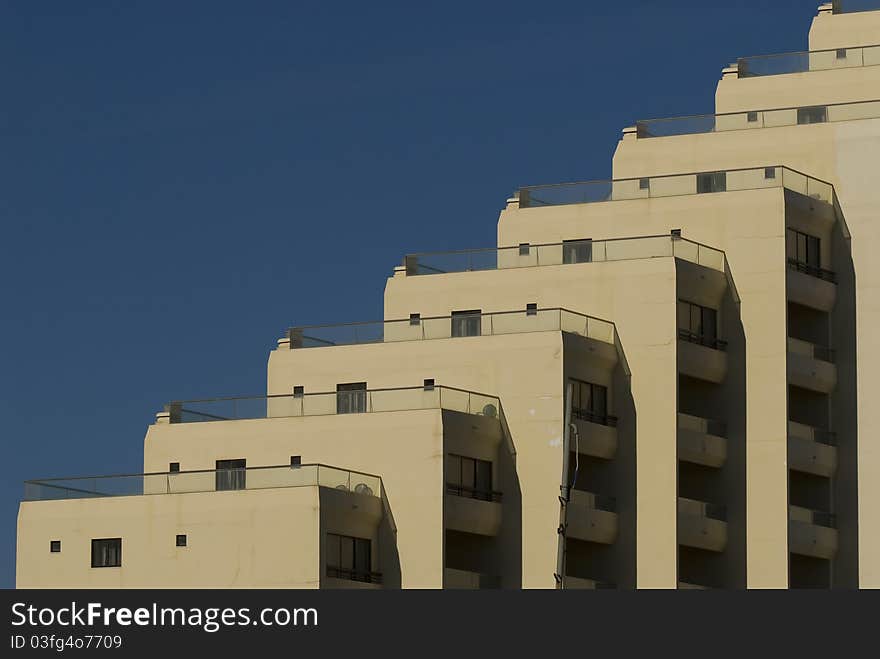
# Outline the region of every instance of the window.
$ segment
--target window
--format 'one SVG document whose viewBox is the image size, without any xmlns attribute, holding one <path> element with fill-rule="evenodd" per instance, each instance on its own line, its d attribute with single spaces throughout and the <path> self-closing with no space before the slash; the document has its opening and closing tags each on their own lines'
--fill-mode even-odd
<svg viewBox="0 0 880 659">
<path fill-rule="evenodd" d="M 410 325 L 412 326 L 416 326 L 420 325 L 421 319 L 420 314 L 418 313 L 411 313 L 410 316 Z"/>
<path fill-rule="evenodd" d="M 650 188 L 650 178 L 641 178 L 639 181 L 639 189 L 642 190 L 649 190 Z"/>
<path fill-rule="evenodd" d="M 679 337 L 688 341 L 714 348 L 719 349 L 724 345 L 717 339 L 717 311 L 685 300 L 678 300 L 678 321 Z"/>
<path fill-rule="evenodd" d="M 841 49 L 836 49 L 836 59 L 840 60 L 841 59 L 846 59 L 847 57 L 847 49 L 843 48 Z"/>
<path fill-rule="evenodd" d="M 563 241 L 563 264 L 587 263 L 592 261 L 592 239 L 585 239 L 581 240 L 575 240 Z"/>
<path fill-rule="evenodd" d="M 697 194 L 722 192 L 726 191 L 726 172 L 714 172 L 710 173 L 697 174 Z"/>
<path fill-rule="evenodd" d="M 303 398 L 304 396 L 304 386 L 294 386 L 293 390 L 293 394 L 294 398 Z"/>
<path fill-rule="evenodd" d="M 234 459 L 230 460 L 216 460 L 215 489 L 218 491 L 246 489 L 246 459 Z"/>
<path fill-rule="evenodd" d="M 290 457 L 290 466 L 293 467 L 298 467 L 302 465 L 302 460 L 301 456 L 297 455 Z"/>
<path fill-rule="evenodd" d="M 481 310 L 472 310 L 468 311 L 456 311 L 452 313 L 452 337 L 464 337 L 477 336 L 481 335 L 481 326 L 482 314 Z"/>
<path fill-rule="evenodd" d="M 751 111 L 747 113 L 747 122 L 752 123 L 754 123 L 758 121 L 758 112 L 755 111 Z"/>
<path fill-rule="evenodd" d="M 61 540 L 51 540 L 50 543 L 50 553 L 61 553 Z"/>
<path fill-rule="evenodd" d="M 798 124 L 808 124 L 823 123 L 827 121 L 827 108 L 824 106 L 818 106 L 814 107 L 799 108 L 797 117 Z"/>
<path fill-rule="evenodd" d="M 176 537 L 176 547 L 187 547 L 187 536 L 184 534 L 177 534 Z"/>
<path fill-rule="evenodd" d="M 121 567 L 122 547 L 122 538 L 111 538 L 109 539 L 92 539 L 91 544 L 91 567 L 96 568 L 117 567 Z"/>
<path fill-rule="evenodd" d="M 608 416 L 608 392 L 606 386 L 572 379 L 573 388 L 572 405 L 572 416 L 578 419 L 609 426 L 616 425 L 616 419 Z"/>
<path fill-rule="evenodd" d="M 327 538 L 326 557 L 327 577 L 370 583 L 381 583 L 381 575 L 372 572 L 371 540 L 367 539 L 328 533 Z"/>
<path fill-rule="evenodd" d="M 530 252 L 530 244 L 528 243 L 520 243 L 519 246 L 519 255 L 522 256 L 528 256 Z"/>
<path fill-rule="evenodd" d="M 492 462 L 451 454 L 447 456 L 446 471 L 447 493 L 455 495 L 487 501 L 498 501 L 498 495 L 492 490 Z"/>
<path fill-rule="evenodd" d="M 765 179 L 768 179 L 766 180 L 776 179 L 776 168 L 774 167 L 767 167 L 769 168 L 765 168 L 765 173 L 764 171 Z"/>
<path fill-rule="evenodd" d="M 366 402 L 367 394 L 366 392 L 367 386 L 365 382 L 357 383 L 341 384 L 337 385 L 337 414 L 365 413 L 367 407 Z"/>
<path fill-rule="evenodd" d="M 425 379 L 423 382 L 423 387 L 425 391 L 433 391 L 435 387 L 435 381 L 432 377 L 432 379 Z"/>
<path fill-rule="evenodd" d="M 820 253 L 821 243 L 820 238 L 803 233 L 789 228 L 786 233 L 786 254 L 788 259 L 798 265 L 806 266 L 809 268 L 819 269 L 821 266 L 821 257 Z"/>
<path fill-rule="evenodd" d="M 527 316 L 533 316 L 537 315 L 538 309 L 538 305 L 535 303 L 529 303 L 526 307 Z"/>
<path fill-rule="evenodd" d="M 175 473 L 180 472 L 180 463 L 178 462 L 173 462 L 169 463 L 169 472 L 171 473 Z"/>
</svg>

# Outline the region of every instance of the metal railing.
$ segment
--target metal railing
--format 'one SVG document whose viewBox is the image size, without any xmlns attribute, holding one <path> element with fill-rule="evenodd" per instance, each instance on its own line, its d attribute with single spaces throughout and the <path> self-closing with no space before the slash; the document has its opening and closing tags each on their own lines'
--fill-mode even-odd
<svg viewBox="0 0 880 659">
<path fill-rule="evenodd" d="M 296 349 L 454 338 L 453 325 L 455 317 L 451 316 L 415 317 L 410 319 L 316 326 L 292 327 L 287 333 L 291 349 Z M 562 331 L 613 344 L 615 335 L 613 323 L 561 308 L 552 308 L 476 314 L 468 317 L 475 319 L 481 336 L 514 334 L 545 331 Z"/>
<path fill-rule="evenodd" d="M 742 78 L 781 75 L 806 72 L 871 66 L 880 64 L 880 45 L 864 46 L 784 53 L 745 57 L 737 59 L 738 76 Z"/>
<path fill-rule="evenodd" d="M 678 338 L 681 340 L 717 350 L 726 351 L 728 345 L 726 341 L 717 338 L 694 333 L 686 329 L 678 328 Z"/>
<path fill-rule="evenodd" d="M 278 466 L 119 475 L 29 480 L 24 482 L 24 501 L 37 501 L 130 496 L 180 494 L 217 491 L 246 490 L 316 486 L 349 491 L 360 495 L 382 497 L 382 477 L 320 464 Z M 234 472 L 236 487 L 230 489 L 228 476 Z"/>
<path fill-rule="evenodd" d="M 296 417 L 383 412 L 429 409 L 443 409 L 496 418 L 500 415 L 500 400 L 496 397 L 446 386 L 437 386 L 431 387 L 413 387 L 315 393 L 302 395 L 278 395 L 222 398 L 173 402 L 164 407 L 171 424 L 271 418 Z"/>
<path fill-rule="evenodd" d="M 788 346 L 789 352 L 829 363 L 835 363 L 836 354 L 834 349 L 791 337 L 788 337 Z"/>
<path fill-rule="evenodd" d="M 668 257 L 679 258 L 723 272 L 726 271 L 725 253 L 721 251 L 693 241 L 667 234 L 665 235 L 591 241 L 590 254 L 581 254 L 581 259 L 573 260 L 567 258 L 566 243 L 530 245 L 527 254 L 520 246 L 417 254 L 409 255 L 404 260 L 407 276 L 426 276 L 450 273 L 605 262 Z"/>
<path fill-rule="evenodd" d="M 771 109 L 715 114 L 641 120 L 636 123 L 637 135 L 638 139 L 747 130 L 824 123 L 831 123 L 880 117 L 880 100 L 868 100 L 855 102 Z M 878 46 L 878 56 L 880 56 L 880 46 Z"/>
<path fill-rule="evenodd" d="M 833 185 L 784 166 L 775 166 L 733 169 L 711 172 L 698 172 L 637 178 L 565 183 L 524 187 L 519 190 L 519 208 L 529 208 L 681 196 L 783 187 L 828 203 L 835 202 Z M 875 111 L 880 117 L 880 100 Z M 687 133 L 687 129 L 680 133 L 671 131 L 670 135 Z M 677 120 L 661 120 L 665 122 L 672 122 Z"/>
<path fill-rule="evenodd" d="M 446 492 L 451 495 L 456 496 L 490 502 L 500 503 L 503 497 L 503 493 L 490 490 L 472 488 L 467 486 L 451 483 L 446 483 Z"/>
<path fill-rule="evenodd" d="M 787 261 L 789 269 L 836 284 L 837 282 L 837 277 L 835 272 L 805 263 L 789 257 Z"/>
<path fill-rule="evenodd" d="M 382 584 L 382 573 L 369 571 L 363 571 L 348 569 L 337 567 L 327 566 L 326 571 L 326 576 L 330 578 L 334 578 L 364 583 Z"/>
<path fill-rule="evenodd" d="M 596 413 L 590 410 L 578 408 L 572 408 L 572 417 L 575 419 L 609 427 L 616 428 L 618 424 L 618 418 L 612 415 Z"/>
</svg>

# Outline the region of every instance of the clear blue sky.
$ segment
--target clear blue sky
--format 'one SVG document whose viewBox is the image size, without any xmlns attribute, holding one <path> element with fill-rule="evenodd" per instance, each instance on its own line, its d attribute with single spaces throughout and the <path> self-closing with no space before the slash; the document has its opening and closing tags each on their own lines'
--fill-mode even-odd
<svg viewBox="0 0 880 659">
<path fill-rule="evenodd" d="M 24 478 L 140 472 L 145 429 L 166 400 L 264 392 L 267 354 L 288 325 L 380 319 L 385 279 L 406 252 L 494 245 L 496 219 L 508 195 L 520 185 L 607 177 L 620 129 L 637 119 L 711 112 L 720 69 L 739 56 L 803 49 L 818 0 L 637 1 L 445 2 L 145 2 L 1 0 L 0 5 L 0 351 L 0 587 L 14 585 L 15 523 Z"/>
</svg>

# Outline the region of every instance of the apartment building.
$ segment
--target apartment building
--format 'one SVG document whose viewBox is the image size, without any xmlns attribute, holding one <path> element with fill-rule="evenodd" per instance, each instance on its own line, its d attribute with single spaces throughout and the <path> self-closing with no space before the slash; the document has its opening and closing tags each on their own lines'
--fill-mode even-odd
<svg viewBox="0 0 880 659">
<path fill-rule="evenodd" d="M 28 481 L 18 517 L 18 587 L 526 588 L 847 588 L 880 586 L 880 517 L 877 512 L 880 451 L 871 444 L 874 392 L 880 385 L 869 366 L 880 358 L 870 327 L 880 314 L 879 267 L 870 258 L 878 199 L 875 162 L 880 144 L 880 44 L 880 3 L 821 5 L 804 53 L 742 58 L 721 73 L 714 116 L 642 121 L 622 133 L 610 181 L 534 186 L 517 190 L 500 213 L 496 248 L 406 255 L 386 283 L 383 321 L 290 328 L 269 354 L 265 397 L 171 402 L 145 434 L 143 474 Z"/>
</svg>

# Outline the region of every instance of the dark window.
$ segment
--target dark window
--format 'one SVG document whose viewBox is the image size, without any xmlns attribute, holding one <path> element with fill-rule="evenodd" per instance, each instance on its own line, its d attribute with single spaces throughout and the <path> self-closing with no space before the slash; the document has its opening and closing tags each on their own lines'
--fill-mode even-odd
<svg viewBox="0 0 880 659">
<path fill-rule="evenodd" d="M 839 59 L 846 59 L 847 57 L 847 49 L 843 48 L 845 49 L 836 49 L 836 58 Z"/>
<path fill-rule="evenodd" d="M 747 121 L 751 123 L 757 122 L 758 120 L 758 112 L 755 111 L 751 111 L 747 113 Z"/>
<path fill-rule="evenodd" d="M 446 472 L 447 492 L 455 495 L 488 501 L 498 501 L 498 495 L 492 490 L 492 462 L 451 454 L 447 456 Z"/>
<path fill-rule="evenodd" d="M 713 172 L 711 173 L 703 173 L 697 175 L 697 193 L 701 194 L 708 193 L 714 193 L 726 191 L 726 172 Z"/>
<path fill-rule="evenodd" d="M 122 538 L 112 538 L 110 539 L 92 539 L 91 544 L 91 567 L 96 568 L 113 567 L 117 567 L 121 566 L 122 554 Z"/>
<path fill-rule="evenodd" d="M 231 460 L 216 460 L 215 487 L 217 491 L 234 490 L 246 489 L 246 459 L 233 459 Z"/>
<path fill-rule="evenodd" d="M 293 390 L 293 394 L 294 398 L 300 398 L 304 397 L 304 386 L 294 386 Z"/>
<path fill-rule="evenodd" d="M 571 240 L 563 242 L 563 263 L 567 264 L 582 263 L 587 263 L 592 261 L 592 239 L 584 239 L 582 240 Z"/>
<path fill-rule="evenodd" d="M 641 178 L 639 181 L 639 189 L 642 190 L 649 190 L 650 188 L 650 178 Z"/>
<path fill-rule="evenodd" d="M 528 256 L 530 252 L 530 244 L 528 243 L 520 243 L 519 246 L 519 255 L 522 256 Z"/>
<path fill-rule="evenodd" d="M 537 315 L 538 307 L 539 306 L 535 303 L 529 303 L 526 307 L 526 312 L 528 316 L 532 316 Z"/>
<path fill-rule="evenodd" d="M 423 383 L 423 387 L 425 391 L 433 391 L 435 387 L 435 381 L 432 377 L 432 379 L 424 379 Z"/>
<path fill-rule="evenodd" d="M 180 463 L 178 462 L 173 462 L 169 463 L 169 472 L 174 473 L 181 471 L 180 470 Z"/>
<path fill-rule="evenodd" d="M 186 547 L 187 545 L 187 536 L 184 534 L 180 534 L 176 535 L 176 546 L 179 547 Z"/>
<path fill-rule="evenodd" d="M 337 414 L 363 413 L 367 411 L 367 385 L 364 381 L 360 383 L 355 383 L 341 384 L 337 385 Z"/>
<path fill-rule="evenodd" d="M 827 108 L 824 106 L 818 106 L 814 107 L 798 108 L 798 124 L 811 124 L 827 122 Z"/>
<path fill-rule="evenodd" d="M 61 553 L 61 541 L 57 540 L 51 540 L 50 543 L 50 553 Z"/>
<path fill-rule="evenodd" d="M 302 460 L 301 456 L 297 455 L 295 456 L 291 456 L 290 459 L 290 466 L 292 467 L 296 467 L 301 466 L 302 462 Z"/>
<path fill-rule="evenodd" d="M 776 168 L 774 167 L 767 167 L 769 168 L 765 168 L 765 179 L 776 179 Z"/>
<path fill-rule="evenodd" d="M 481 310 L 471 310 L 469 311 L 456 311 L 452 313 L 451 328 L 453 337 L 464 337 L 477 336 L 481 335 L 481 324 L 482 314 Z"/>
<path fill-rule="evenodd" d="M 717 329 L 717 311 L 685 300 L 678 300 L 678 329 L 680 338 L 712 348 L 721 349 L 724 345 L 718 340 Z"/>
<path fill-rule="evenodd" d="M 820 253 L 821 243 L 820 238 L 788 228 L 786 234 L 786 250 L 787 258 L 798 264 L 817 269 L 821 267 L 821 258 Z"/>
<path fill-rule="evenodd" d="M 371 583 L 381 583 L 381 575 L 372 572 L 371 541 L 367 539 L 328 533 L 327 538 L 326 557 L 327 577 Z"/>
<path fill-rule="evenodd" d="M 416 326 L 420 325 L 421 318 L 419 313 L 414 313 L 410 314 L 410 325 L 412 326 Z"/>
<path fill-rule="evenodd" d="M 608 416 L 608 392 L 606 386 L 572 379 L 573 388 L 572 407 L 572 416 L 575 418 L 603 425 L 616 425 L 616 419 Z"/>
</svg>

